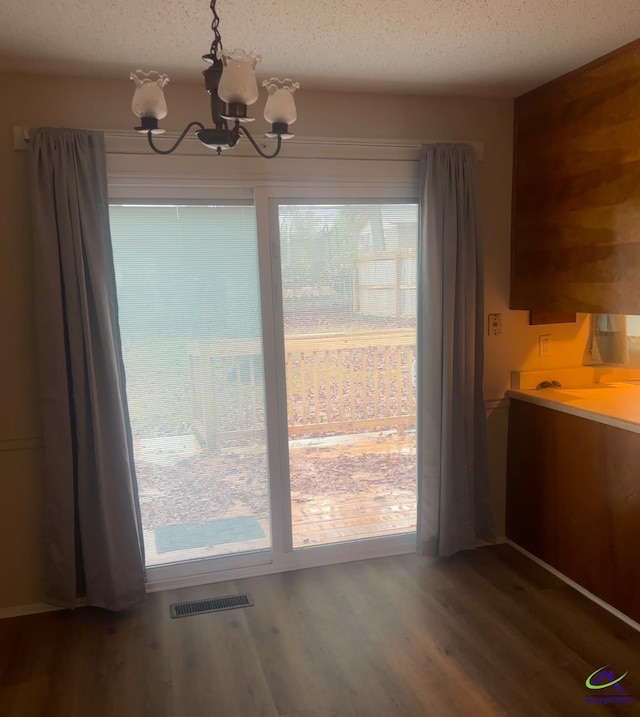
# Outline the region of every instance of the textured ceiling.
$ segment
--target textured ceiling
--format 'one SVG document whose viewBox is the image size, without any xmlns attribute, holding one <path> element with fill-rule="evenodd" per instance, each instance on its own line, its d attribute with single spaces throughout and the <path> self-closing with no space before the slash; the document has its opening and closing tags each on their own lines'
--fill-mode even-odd
<svg viewBox="0 0 640 717">
<path fill-rule="evenodd" d="M 219 0 L 220 28 L 225 46 L 256 50 L 264 59 L 258 69 L 260 76 L 289 76 L 300 81 L 303 88 L 506 96 L 516 96 L 640 36 L 640 2 L 636 0 L 397 0 L 393 2 L 370 0 Z M 210 16 L 207 0 L 59 0 L 53 4 L 35 0 L 0 0 L 0 70 L 35 71 L 56 74 L 128 77 L 129 71 L 139 68 L 164 71 L 174 80 L 198 81 L 203 67 L 200 57 L 210 45 Z"/>
</svg>

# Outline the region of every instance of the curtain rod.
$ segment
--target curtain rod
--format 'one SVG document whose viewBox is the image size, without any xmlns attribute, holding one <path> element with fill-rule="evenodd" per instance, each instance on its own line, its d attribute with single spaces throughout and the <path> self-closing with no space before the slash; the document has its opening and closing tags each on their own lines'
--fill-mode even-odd
<svg viewBox="0 0 640 717">
<path fill-rule="evenodd" d="M 478 141 L 435 139 L 422 140 L 416 139 L 397 140 L 393 139 L 333 137 L 307 137 L 297 136 L 287 141 L 287 144 L 302 146 L 367 147 L 378 149 L 414 149 L 419 150 L 421 146 L 425 145 L 443 143 L 453 143 L 468 144 L 474 147 L 478 161 L 484 161 L 484 142 Z M 30 136 L 30 126 L 13 126 L 14 150 L 25 150 Z M 114 130 L 102 129 L 105 135 L 105 139 L 132 139 L 136 137 L 134 130 Z M 174 141 L 180 133 L 169 131 L 163 134 L 163 139 Z M 196 137 L 188 137 L 185 141 L 197 141 Z"/>
</svg>

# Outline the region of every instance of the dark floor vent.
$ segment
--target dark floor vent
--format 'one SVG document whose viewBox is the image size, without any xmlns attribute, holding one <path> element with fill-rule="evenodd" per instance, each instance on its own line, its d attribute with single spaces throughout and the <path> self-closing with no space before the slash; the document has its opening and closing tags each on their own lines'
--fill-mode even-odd
<svg viewBox="0 0 640 717">
<path fill-rule="evenodd" d="M 249 594 L 245 593 L 214 598 L 181 603 L 177 603 L 170 605 L 170 612 L 171 618 L 177 618 L 186 617 L 199 614 L 214 612 L 252 606 L 254 604 Z"/>
</svg>

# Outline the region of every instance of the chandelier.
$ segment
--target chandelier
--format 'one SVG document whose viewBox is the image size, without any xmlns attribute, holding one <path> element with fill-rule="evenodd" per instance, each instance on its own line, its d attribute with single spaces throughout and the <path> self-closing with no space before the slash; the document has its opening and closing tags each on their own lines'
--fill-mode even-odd
<svg viewBox="0 0 640 717">
<path fill-rule="evenodd" d="M 167 115 L 167 106 L 163 90 L 169 80 L 168 76 L 154 71 L 148 73 L 138 70 L 129 76 L 135 85 L 131 111 L 140 119 L 140 126 L 134 128 L 139 132 L 147 135 L 149 145 L 154 152 L 165 155 L 174 152 L 193 128 L 197 128 L 195 134 L 202 144 L 217 151 L 218 156 L 224 150 L 235 147 L 242 135 L 246 136 L 258 154 L 267 160 L 276 157 L 280 152 L 283 140 L 293 137 L 288 128 L 298 118 L 293 94 L 299 87 L 299 83 L 286 79 L 271 78 L 261 83 L 268 93 L 263 117 L 271 124 L 271 131 L 266 133 L 267 138 L 276 139 L 276 146 L 272 154 L 264 153 L 245 126 L 256 119 L 247 115 L 248 106 L 256 102 L 259 95 L 255 69 L 261 58 L 254 53 L 238 49 L 230 51 L 223 49 L 216 6 L 217 0 L 210 0 L 210 7 L 213 17 L 211 26 L 214 36 L 209 53 L 202 58 L 210 66 L 203 71 L 206 89 L 210 96 L 211 114 L 214 127 L 208 128 L 198 121 L 189 123 L 172 146 L 166 149 L 158 148 L 154 142 L 154 136 L 165 132 L 157 123 Z"/>
</svg>

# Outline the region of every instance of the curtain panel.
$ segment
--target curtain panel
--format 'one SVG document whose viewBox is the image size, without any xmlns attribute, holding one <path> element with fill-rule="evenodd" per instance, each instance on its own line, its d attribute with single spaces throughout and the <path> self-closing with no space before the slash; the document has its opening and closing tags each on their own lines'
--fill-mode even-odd
<svg viewBox="0 0 640 717">
<path fill-rule="evenodd" d="M 591 363 L 628 365 L 630 361 L 627 328 L 627 319 L 625 315 L 600 314 L 592 314 L 591 321 L 589 347 L 589 358 Z"/>
<path fill-rule="evenodd" d="M 475 547 L 478 540 L 495 540 L 490 504 L 486 451 L 486 418 L 483 395 L 483 268 L 482 247 L 477 227 L 474 171 L 475 155 L 472 146 L 461 144 L 436 144 L 423 147 L 420 176 L 420 231 L 418 253 L 418 484 L 418 551 L 424 554 L 446 556 Z"/>
<path fill-rule="evenodd" d="M 145 593 L 144 553 L 122 359 L 108 209 L 106 166 L 103 133 L 78 130 L 42 128 L 32 131 L 29 144 L 30 201 L 33 225 L 35 306 L 40 406 L 44 444 L 46 569 L 46 601 L 59 606 L 74 607 L 81 601 L 112 610 L 122 610 L 142 600 Z"/>
</svg>

